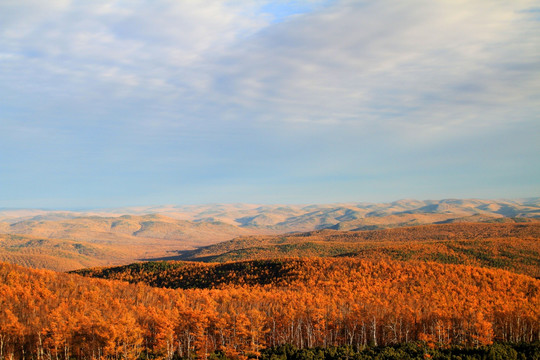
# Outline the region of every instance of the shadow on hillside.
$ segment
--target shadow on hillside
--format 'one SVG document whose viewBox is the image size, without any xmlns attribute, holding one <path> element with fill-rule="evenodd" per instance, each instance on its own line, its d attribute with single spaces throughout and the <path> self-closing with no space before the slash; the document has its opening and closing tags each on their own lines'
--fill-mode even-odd
<svg viewBox="0 0 540 360">
<path fill-rule="evenodd" d="M 188 261 L 207 262 L 211 262 L 214 257 L 215 256 L 197 257 L 196 258 L 196 254 L 201 250 L 197 249 L 193 250 L 185 250 L 171 251 L 171 253 L 175 253 L 176 255 L 167 256 L 163 257 L 147 258 L 142 258 L 136 260 L 140 261 Z"/>
</svg>

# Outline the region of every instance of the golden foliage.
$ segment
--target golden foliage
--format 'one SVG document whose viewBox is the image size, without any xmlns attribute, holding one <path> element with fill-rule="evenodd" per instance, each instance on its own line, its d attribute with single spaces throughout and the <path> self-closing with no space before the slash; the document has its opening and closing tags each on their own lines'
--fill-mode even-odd
<svg viewBox="0 0 540 360">
<path fill-rule="evenodd" d="M 26 269 L 11 265 L 0 265 L 0 357 L 26 358 L 31 357 L 87 358 L 114 357 L 135 358 L 144 352 L 170 359 L 175 354 L 185 357 L 202 356 L 217 350 L 238 358 L 255 355 L 265 347 L 289 343 L 299 347 L 376 344 L 381 345 L 421 340 L 436 344 L 458 344 L 481 345 L 497 340 L 514 342 L 538 340 L 540 309 L 540 280 L 500 270 L 430 263 L 382 261 L 377 262 L 348 258 L 313 258 L 245 262 L 225 264 L 179 264 L 185 281 L 197 285 L 189 289 L 177 290 L 150 287 L 141 283 L 133 284 L 117 281 L 86 278 L 76 275 Z M 142 280 L 131 273 L 130 281 Z"/>
</svg>

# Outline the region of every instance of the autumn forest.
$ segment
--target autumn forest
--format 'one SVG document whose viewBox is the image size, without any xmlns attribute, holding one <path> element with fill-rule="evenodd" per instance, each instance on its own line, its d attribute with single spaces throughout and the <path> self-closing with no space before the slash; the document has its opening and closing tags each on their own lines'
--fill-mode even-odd
<svg viewBox="0 0 540 360">
<path fill-rule="evenodd" d="M 188 252 L 191 261 L 174 260 L 141 262 L 120 266 L 87 268 L 65 273 L 4 263 L 0 264 L 0 359 L 245 359 L 250 358 L 273 359 L 472 358 L 538 358 L 540 334 L 539 223 L 466 223 L 409 227 L 386 230 L 342 231 L 330 230 L 284 235 L 241 237 Z"/>
</svg>

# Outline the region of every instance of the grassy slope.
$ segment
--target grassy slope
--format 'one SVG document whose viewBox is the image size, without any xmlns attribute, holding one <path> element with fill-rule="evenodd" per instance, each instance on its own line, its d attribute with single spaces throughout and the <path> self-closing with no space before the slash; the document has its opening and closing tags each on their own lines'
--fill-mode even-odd
<svg viewBox="0 0 540 360">
<path fill-rule="evenodd" d="M 139 239 L 159 239 L 164 241 L 171 240 L 181 241 L 187 247 L 214 243 L 253 232 L 220 222 L 211 222 L 197 223 L 183 220 L 179 220 L 159 215 L 132 216 L 126 215 L 118 217 L 100 217 L 94 216 L 52 221 L 34 220 L 25 220 L 0 227 L 0 231 L 7 233 L 52 238 L 84 240 L 99 243 L 104 243 L 114 241 L 135 241 Z"/>
<path fill-rule="evenodd" d="M 44 268 L 57 271 L 65 271 L 92 266 L 101 266 L 125 263 L 132 259 L 119 249 L 105 245 L 85 243 L 85 242 L 57 239 L 52 239 L 18 235 L 4 234 L 0 234 L 0 261 L 21 265 L 32 268 Z"/>
<path fill-rule="evenodd" d="M 211 244 L 254 232 L 219 222 L 196 223 L 155 215 L 146 216 L 96 217 L 84 217 L 51 221 L 47 220 L 27 220 L 9 224 L 0 222 L 0 260 L 35 268 L 43 268 L 60 271 L 70 270 L 87 267 L 129 263 L 143 259 L 169 255 L 169 251 L 181 249 L 192 249 L 198 246 Z"/>
</svg>

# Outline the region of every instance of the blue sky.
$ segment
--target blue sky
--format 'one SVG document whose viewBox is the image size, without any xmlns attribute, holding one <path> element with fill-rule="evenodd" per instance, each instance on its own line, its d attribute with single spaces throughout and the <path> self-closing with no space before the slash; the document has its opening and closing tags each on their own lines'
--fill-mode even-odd
<svg viewBox="0 0 540 360">
<path fill-rule="evenodd" d="M 269 203 L 310 203 L 364 201 L 389 201 L 402 198 L 435 199 L 452 197 L 508 198 L 540 196 L 540 26 L 537 1 L 433 1 L 429 0 L 393 1 L 221 1 L 138 0 L 134 1 L 9 0 L 0 2 L 0 207 L 42 207 L 57 208 L 234 202 Z"/>
</svg>

